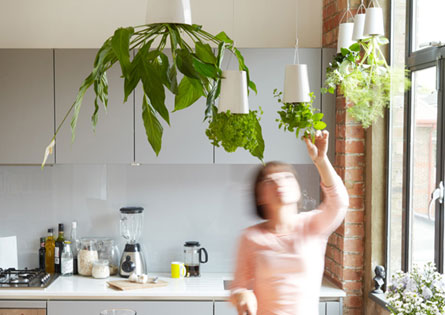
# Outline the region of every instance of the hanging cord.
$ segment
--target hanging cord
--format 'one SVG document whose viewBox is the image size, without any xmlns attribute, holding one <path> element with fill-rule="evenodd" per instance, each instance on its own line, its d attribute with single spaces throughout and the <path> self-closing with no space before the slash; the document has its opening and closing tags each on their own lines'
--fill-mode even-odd
<svg viewBox="0 0 445 315">
<path fill-rule="evenodd" d="M 294 62 L 292 63 L 296 64 L 299 64 L 300 62 L 298 47 L 298 39 L 297 37 L 296 42 L 294 56 Z"/>
<path fill-rule="evenodd" d="M 360 5 L 357 9 L 357 14 L 365 14 L 366 12 L 366 8 L 364 4 L 364 0 L 361 0 L 361 4 Z"/>
<path fill-rule="evenodd" d="M 378 1 L 379 0 L 370 0 L 368 6 L 369 9 L 371 6 L 372 4 L 374 8 L 379 8 L 381 7 Z"/>
<path fill-rule="evenodd" d="M 347 7 L 345 12 L 340 20 L 340 23 L 342 23 L 343 19 L 346 17 L 345 23 L 349 22 L 348 21 L 348 14 L 352 20 L 354 17 L 351 11 L 350 10 L 349 0 L 347 2 Z"/>
</svg>

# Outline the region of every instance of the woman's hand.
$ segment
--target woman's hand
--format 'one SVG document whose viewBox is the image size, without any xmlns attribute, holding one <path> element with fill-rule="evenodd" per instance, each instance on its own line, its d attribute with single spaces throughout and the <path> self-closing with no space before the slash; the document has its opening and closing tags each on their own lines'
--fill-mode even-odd
<svg viewBox="0 0 445 315">
<path fill-rule="evenodd" d="M 233 296 L 234 303 L 237 309 L 238 313 L 238 315 L 256 315 L 257 311 L 257 300 L 255 294 L 250 290 L 247 290 L 237 293 Z"/>
<path fill-rule="evenodd" d="M 325 159 L 327 157 L 328 143 L 329 135 L 328 131 L 325 130 L 322 132 L 318 130 L 315 134 L 315 140 L 313 144 L 310 136 L 306 136 L 305 141 L 307 148 L 308 154 L 315 164 L 320 161 Z"/>
</svg>

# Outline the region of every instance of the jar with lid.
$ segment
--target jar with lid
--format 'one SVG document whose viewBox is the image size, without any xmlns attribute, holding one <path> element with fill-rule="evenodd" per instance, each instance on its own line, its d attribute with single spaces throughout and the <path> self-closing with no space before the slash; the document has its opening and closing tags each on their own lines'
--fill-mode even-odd
<svg viewBox="0 0 445 315">
<path fill-rule="evenodd" d="M 110 275 L 114 275 L 117 274 L 120 261 L 120 256 L 119 251 L 113 239 L 109 238 L 99 238 L 98 240 L 97 238 L 97 243 L 99 259 L 106 260 L 108 260 L 109 263 Z"/>
<path fill-rule="evenodd" d="M 71 248 L 71 242 L 69 241 L 65 241 L 64 243 L 63 250 L 61 256 L 61 275 L 64 276 L 72 276 L 73 274 L 73 254 Z"/>
<path fill-rule="evenodd" d="M 82 238 L 80 241 L 80 249 L 78 253 L 78 274 L 85 276 L 92 276 L 92 269 L 94 261 L 98 260 L 98 256 L 97 243 L 95 239 L 87 238 Z"/>
<path fill-rule="evenodd" d="M 109 261 L 107 260 L 105 260 L 101 259 L 94 261 L 92 269 L 92 276 L 95 278 L 101 279 L 109 277 L 110 275 Z"/>
</svg>

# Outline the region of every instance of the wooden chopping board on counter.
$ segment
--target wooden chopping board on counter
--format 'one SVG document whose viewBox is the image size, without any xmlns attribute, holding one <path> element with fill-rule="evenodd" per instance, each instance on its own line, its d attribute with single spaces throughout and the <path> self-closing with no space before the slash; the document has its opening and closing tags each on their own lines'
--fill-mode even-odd
<svg viewBox="0 0 445 315">
<path fill-rule="evenodd" d="M 107 281 L 107 284 L 111 287 L 120 290 L 125 291 L 129 290 L 142 289 L 148 288 L 163 287 L 168 285 L 168 282 L 161 280 L 159 280 L 155 283 L 150 282 L 150 278 L 148 283 L 142 283 L 132 282 L 128 280 Z"/>
</svg>

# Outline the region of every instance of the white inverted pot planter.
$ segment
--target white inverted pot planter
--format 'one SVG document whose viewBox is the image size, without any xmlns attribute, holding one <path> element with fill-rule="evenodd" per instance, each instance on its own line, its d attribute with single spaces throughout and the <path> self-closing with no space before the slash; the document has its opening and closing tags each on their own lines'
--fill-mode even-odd
<svg viewBox="0 0 445 315">
<path fill-rule="evenodd" d="M 349 48 L 354 42 L 352 38 L 354 26 L 354 23 L 341 23 L 339 26 L 338 38 L 337 45 L 337 53 L 341 53 L 341 48 Z"/>
<path fill-rule="evenodd" d="M 147 6 L 146 21 L 147 24 L 160 23 L 168 23 L 187 24 L 191 25 L 192 23 L 191 13 L 190 0 L 164 0 L 160 1 L 152 0 L 148 0 Z"/>
<path fill-rule="evenodd" d="M 364 30 L 366 15 L 365 13 L 356 14 L 356 15 L 354 19 L 354 23 L 352 39 L 353 41 L 357 41 L 365 38 L 364 34 Z"/>
<path fill-rule="evenodd" d="M 235 114 L 248 114 L 249 112 L 248 96 L 247 91 L 247 77 L 245 71 L 231 70 L 222 71 L 221 88 L 219 99 L 218 112 L 225 112 L 230 110 L 230 113 Z"/>
<path fill-rule="evenodd" d="M 384 35 L 384 31 L 383 14 L 382 8 L 376 7 L 372 7 L 374 8 L 367 8 L 364 29 L 364 35 L 365 37 L 374 36 Z"/>
<path fill-rule="evenodd" d="M 310 102 L 310 91 L 307 66 L 306 64 L 294 64 L 292 65 L 286 65 L 285 72 L 285 77 L 283 97 L 283 103 L 295 103 Z"/>
</svg>

